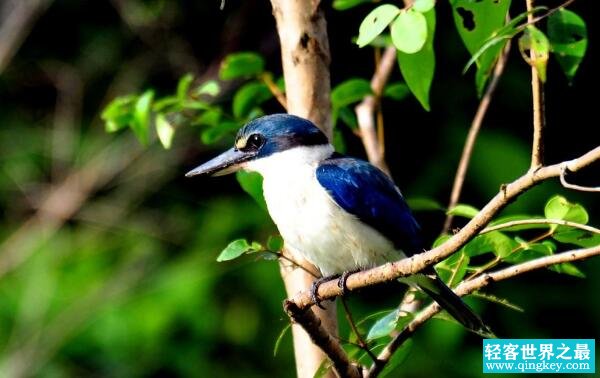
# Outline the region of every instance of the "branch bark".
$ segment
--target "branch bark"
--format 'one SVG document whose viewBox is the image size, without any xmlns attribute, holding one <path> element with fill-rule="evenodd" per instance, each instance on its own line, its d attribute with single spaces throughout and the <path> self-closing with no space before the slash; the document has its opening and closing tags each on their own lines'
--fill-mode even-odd
<svg viewBox="0 0 600 378">
<path fill-rule="evenodd" d="M 530 170 L 513 182 L 509 184 L 502 185 L 499 193 L 489 201 L 479 213 L 457 233 L 446 242 L 439 246 L 430 250 L 399 261 L 388 263 L 384 265 L 350 275 L 347 280 L 346 285 L 349 291 L 389 281 L 416 273 L 428 266 L 432 265 L 451 255 L 479 233 L 496 214 L 523 192 L 545 180 L 558 177 L 564 164 L 573 172 L 578 171 L 596 161 L 600 161 L 600 146 L 575 159 L 541 168 Z M 319 288 L 318 296 L 323 299 L 330 299 L 342 294 L 342 290 L 337 286 L 337 279 L 323 283 Z M 291 298 L 301 310 L 314 305 L 309 292 L 304 291 Z"/>
<path fill-rule="evenodd" d="M 281 0 L 271 0 L 280 40 L 283 71 L 286 85 L 286 104 L 288 112 L 311 120 L 323 130 L 328 137 L 332 137 L 329 64 L 330 60 L 329 46 L 325 18 L 320 6 L 320 0 L 301 1 Z M 310 336 L 295 323 L 292 327 L 297 374 L 299 378 L 312 377 L 325 359 L 325 355 L 319 347 L 313 343 Z M 314 278 L 304 270 L 289 266 L 289 264 L 280 264 L 281 272 L 289 298 L 310 286 Z M 315 319 L 310 318 L 312 324 L 317 324 L 330 335 L 337 336 L 337 321 L 334 303 L 326 303 L 326 310 L 314 309 Z M 305 261 L 288 250 L 283 253 L 292 254 L 294 260 L 304 265 L 310 265 Z M 327 345 L 335 345 L 338 341 L 329 336 Z"/>
<path fill-rule="evenodd" d="M 583 260 L 595 256 L 600 255 L 600 246 L 596 246 L 591 248 L 568 251 L 557 254 L 536 259 L 500 270 L 495 272 L 484 274 L 474 279 L 462 282 L 454 291 L 458 296 L 464 296 L 491 284 L 497 282 L 511 278 L 531 271 L 548 267 L 557 264 Z M 378 363 L 373 365 L 366 376 L 370 378 L 376 377 L 380 373 L 387 362 L 393 354 L 417 329 L 442 309 L 434 302 L 418 314 L 382 351 L 378 356 Z"/>
</svg>

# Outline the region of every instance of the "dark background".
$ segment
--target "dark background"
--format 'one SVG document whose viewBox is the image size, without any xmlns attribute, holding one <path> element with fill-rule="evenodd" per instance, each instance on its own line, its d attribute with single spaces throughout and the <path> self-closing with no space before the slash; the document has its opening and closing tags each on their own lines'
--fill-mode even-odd
<svg viewBox="0 0 600 378">
<path fill-rule="evenodd" d="M 231 137 L 213 146 L 202 146 L 195 130 L 179 129 L 171 150 L 165 151 L 157 144 L 142 148 L 129 132 L 107 135 L 98 114 L 113 97 L 154 87 L 159 95 L 172 93 L 180 76 L 190 72 L 202 80 L 216 77 L 221 59 L 229 53 L 243 50 L 258 51 L 266 57 L 268 70 L 281 75 L 278 41 L 268 0 L 226 1 L 223 12 L 218 1 L 83 1 L 55 0 L 40 9 L 23 33 L 23 43 L 0 75 L 0 321 L 0 376 L 70 377 L 75 376 L 294 376 L 290 335 L 285 336 L 277 356 L 273 357 L 274 340 L 288 322 L 280 308 L 284 293 L 275 262 L 246 258 L 219 264 L 214 258 L 228 242 L 239 237 L 262 241 L 276 232 L 266 214 L 241 190 L 233 177 L 210 180 L 185 180 L 182 174 L 231 143 Z M 478 103 L 472 72 L 460 74 L 469 57 L 454 27 L 448 2 L 437 3 L 436 72 L 431 94 L 431 112 L 425 112 L 415 100 L 384 101 L 387 159 L 395 179 L 408 199 L 427 197 L 446 204 L 463 141 Z M 597 299 L 599 259 L 577 264 L 587 275 L 586 280 L 542 270 L 486 289 L 526 309 L 524 314 L 478 300 L 470 300 L 501 338 L 598 338 L 600 330 L 600 306 Z M 490 107 L 474 155 L 461 201 L 480 208 L 503 184 L 516 178 L 529 167 L 531 128 L 530 70 L 514 45 L 509 63 Z M 588 21 L 589 49 L 571 86 L 554 60 L 549 61 L 546 91 L 546 159 L 550 164 L 575 157 L 598 145 L 596 114 L 596 27 L 591 18 L 591 2 L 576 1 L 571 8 Z M 455 325 L 435 319 L 416 334 L 410 356 L 403 366 L 404 376 L 481 376 L 481 341 Z M 332 59 L 331 70 L 332 86 L 352 77 L 370 78 L 373 71 L 373 50 L 359 48 L 351 42 L 372 3 L 339 13 L 325 2 Z M 587 207 L 593 225 L 598 225 L 599 195 L 568 191 L 552 180 L 519 197 L 504 213 L 543 214 L 544 203 L 555 193 Z M 349 300 L 358 318 L 378 310 L 393 308 L 402 295 L 399 287 L 374 288 Z M 69 215 L 49 211 L 31 219 L 50 190 L 78 171 L 76 190 L 61 191 L 59 209 L 78 203 Z M 416 215 L 432 241 L 442 228 L 443 212 L 417 211 Z M 598 185 L 599 164 L 569 178 L 583 185 Z M 359 139 L 342 126 L 349 154 L 365 157 Z M 218 101 L 227 105 L 238 83 L 226 83 Z M 15 1 L 0 2 L 0 19 L 5 26 Z M 265 106 L 267 112 L 283 111 L 274 101 Z M 512 14 L 521 13 L 523 4 L 514 1 Z M 391 81 L 401 80 L 396 68 Z"/>
</svg>

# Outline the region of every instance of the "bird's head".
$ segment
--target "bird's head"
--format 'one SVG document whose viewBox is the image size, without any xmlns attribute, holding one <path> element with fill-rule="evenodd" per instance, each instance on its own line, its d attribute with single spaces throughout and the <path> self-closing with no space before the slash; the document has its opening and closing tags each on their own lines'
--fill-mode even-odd
<svg viewBox="0 0 600 378">
<path fill-rule="evenodd" d="M 311 122 L 301 117 L 285 114 L 276 114 L 261 117 L 250 122 L 238 131 L 233 147 L 218 156 L 188 172 L 185 176 L 207 175 L 218 176 L 234 172 L 241 169 L 255 170 L 260 171 L 261 163 L 274 160 L 283 153 L 294 150 L 301 152 L 303 156 L 309 156 L 312 151 L 326 150 L 326 158 L 333 150 L 325 134 Z"/>
</svg>

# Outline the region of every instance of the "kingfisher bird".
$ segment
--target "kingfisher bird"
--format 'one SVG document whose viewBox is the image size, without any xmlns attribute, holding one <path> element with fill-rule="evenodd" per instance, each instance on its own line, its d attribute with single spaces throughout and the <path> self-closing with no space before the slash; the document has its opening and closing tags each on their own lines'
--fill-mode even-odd
<svg viewBox="0 0 600 378">
<path fill-rule="evenodd" d="M 395 261 L 425 250 L 419 226 L 399 189 L 386 174 L 368 162 L 336 153 L 325 134 L 309 120 L 289 114 L 274 114 L 258 118 L 248 123 L 238 131 L 233 148 L 188 172 L 187 177 L 199 175 L 218 176 L 241 170 L 257 172 L 263 177 L 263 191 L 268 210 L 282 237 L 286 246 L 316 266 L 325 278 L 333 277 Z M 425 292 L 468 329 L 482 335 L 490 334 L 489 329 L 482 321 L 437 275 L 432 267 L 403 280 Z M 319 287 L 313 285 L 313 297 Z"/>
</svg>

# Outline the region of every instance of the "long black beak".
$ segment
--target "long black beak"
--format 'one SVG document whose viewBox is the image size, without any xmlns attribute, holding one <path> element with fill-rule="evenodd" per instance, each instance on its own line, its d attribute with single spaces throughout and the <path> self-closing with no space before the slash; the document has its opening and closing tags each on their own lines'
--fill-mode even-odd
<svg viewBox="0 0 600 378">
<path fill-rule="evenodd" d="M 242 163 L 251 159 L 255 156 L 256 152 L 245 152 L 231 148 L 218 156 L 186 173 L 185 177 L 190 177 L 198 175 L 203 175 L 218 176 L 232 173 L 240 169 Z"/>
</svg>

